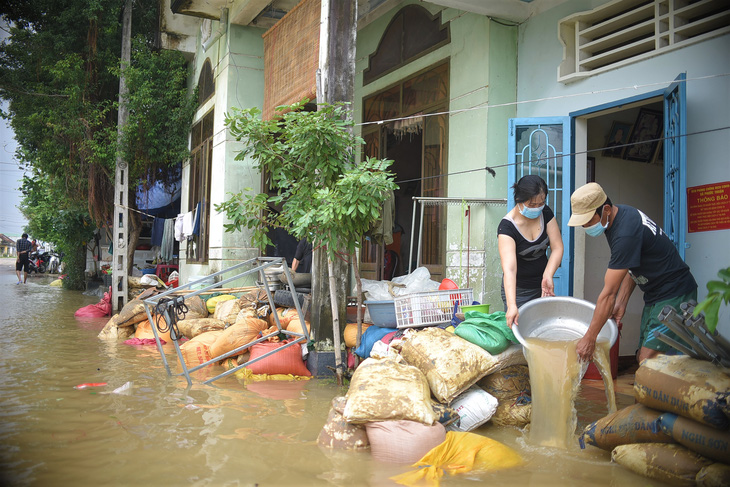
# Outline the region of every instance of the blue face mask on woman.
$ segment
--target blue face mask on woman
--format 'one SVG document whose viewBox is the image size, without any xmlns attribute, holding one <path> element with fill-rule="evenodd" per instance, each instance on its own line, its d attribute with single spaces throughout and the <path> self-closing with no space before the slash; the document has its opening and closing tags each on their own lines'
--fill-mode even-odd
<svg viewBox="0 0 730 487">
<path fill-rule="evenodd" d="M 539 217 L 543 210 L 545 205 L 535 208 L 531 208 L 523 204 L 521 211 L 520 209 L 520 214 L 527 218 L 531 219 L 535 219 Z"/>
<path fill-rule="evenodd" d="M 602 215 L 601 213 L 601 217 L 597 223 L 589 227 L 585 228 L 586 234 L 592 237 L 598 237 L 604 233 L 608 226 L 608 219 L 605 225 L 601 224 Z"/>
</svg>

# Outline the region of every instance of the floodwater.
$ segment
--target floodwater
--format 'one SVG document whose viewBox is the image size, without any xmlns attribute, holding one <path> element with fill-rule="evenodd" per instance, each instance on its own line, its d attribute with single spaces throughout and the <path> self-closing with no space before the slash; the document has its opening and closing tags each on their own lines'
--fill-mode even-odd
<svg viewBox="0 0 730 487">
<path fill-rule="evenodd" d="M 137 347 L 96 339 L 106 319 L 78 320 L 72 315 L 78 307 L 97 302 L 99 298 L 48 286 L 49 277 L 31 277 L 26 285 L 17 285 L 6 260 L 0 273 L 0 485 L 85 486 L 111 485 L 270 486 L 368 486 L 395 485 L 388 477 L 408 471 L 410 467 L 377 462 L 367 453 L 322 450 L 315 442 L 329 411 L 331 398 L 346 392 L 331 380 L 319 379 L 289 383 L 257 383 L 246 385 L 231 375 L 210 385 L 195 384 L 189 389 L 183 377 L 168 377 L 155 346 Z M 476 431 L 517 449 L 526 460 L 526 465 L 509 471 L 472 473 L 442 479 L 442 486 L 469 486 L 487 482 L 492 485 L 565 486 L 605 486 L 660 485 L 611 463 L 609 453 L 591 447 L 582 451 L 577 447 L 567 450 L 530 446 L 523 431 L 487 425 Z M 605 400 L 580 397 L 578 404 L 578 429 L 606 414 Z M 128 394 L 108 394 L 130 381 L 134 384 Z M 108 386 L 75 390 L 77 384 L 108 382 Z M 631 396 L 619 395 L 619 408 L 634 403 Z M 175 364 L 172 347 L 167 345 L 168 360 Z"/>
</svg>

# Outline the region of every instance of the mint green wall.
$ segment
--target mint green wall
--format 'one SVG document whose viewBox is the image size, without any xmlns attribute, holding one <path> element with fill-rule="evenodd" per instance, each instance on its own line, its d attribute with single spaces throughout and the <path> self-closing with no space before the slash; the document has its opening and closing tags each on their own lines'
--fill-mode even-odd
<svg viewBox="0 0 730 487">
<path fill-rule="evenodd" d="M 508 118 L 514 116 L 514 106 L 490 109 L 485 106 L 515 101 L 517 28 L 499 25 L 485 17 L 421 2 L 405 1 L 358 32 L 356 76 L 355 121 L 362 121 L 362 99 L 445 59 L 450 62 L 450 111 L 462 110 L 449 116 L 448 139 L 448 172 L 475 171 L 448 177 L 448 197 L 506 198 L 507 173 L 504 168 L 497 169 L 496 178 L 483 169 L 487 165 L 500 165 L 506 161 Z M 446 275 L 463 287 L 467 287 L 467 241 L 469 241 L 469 287 L 473 288 L 476 299 L 491 304 L 494 310 L 502 309 L 500 294 L 501 271 L 496 245 L 496 226 L 506 211 L 506 205 L 485 206 L 471 208 L 471 233 L 467 235 L 468 222 L 460 205 L 451 206 L 448 211 Z M 363 87 L 362 74 L 384 31 L 395 14 L 404 6 L 415 2 L 434 14 L 441 11 L 441 21 L 450 25 L 450 43 Z"/>
</svg>

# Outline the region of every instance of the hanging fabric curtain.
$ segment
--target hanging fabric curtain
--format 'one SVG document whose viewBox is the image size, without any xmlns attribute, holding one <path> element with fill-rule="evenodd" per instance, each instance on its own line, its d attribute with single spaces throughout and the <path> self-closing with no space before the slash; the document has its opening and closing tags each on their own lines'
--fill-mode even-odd
<svg viewBox="0 0 730 487">
<path fill-rule="evenodd" d="M 316 97 L 316 74 L 319 64 L 319 31 L 321 11 L 321 0 L 303 0 L 291 10 L 262 36 L 264 41 L 264 77 L 265 85 L 263 115 L 264 120 L 274 118 L 276 106 L 293 104 L 307 98 L 313 101 Z"/>
</svg>

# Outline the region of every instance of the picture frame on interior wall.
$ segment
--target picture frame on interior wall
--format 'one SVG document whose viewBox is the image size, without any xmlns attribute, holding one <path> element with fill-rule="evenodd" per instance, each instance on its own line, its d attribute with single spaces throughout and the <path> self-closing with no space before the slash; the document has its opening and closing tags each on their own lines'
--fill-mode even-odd
<svg viewBox="0 0 730 487">
<path fill-rule="evenodd" d="M 593 182 L 595 182 L 595 157 L 587 157 L 586 174 L 586 183 Z"/>
<path fill-rule="evenodd" d="M 663 115 L 661 111 L 654 110 L 645 108 L 641 108 L 633 127 L 627 143 L 630 144 L 625 148 L 624 155 L 624 159 L 629 160 L 648 163 L 654 158 L 661 136 L 663 129 Z"/>
<path fill-rule="evenodd" d="M 663 165 L 664 160 L 663 153 L 663 140 L 661 140 L 657 145 L 656 151 L 652 161 L 655 164 Z"/>
<path fill-rule="evenodd" d="M 631 129 L 631 124 L 615 121 L 614 121 L 608 134 L 602 155 L 605 157 L 622 158 L 625 147 L 624 146 L 627 142 Z"/>
</svg>

